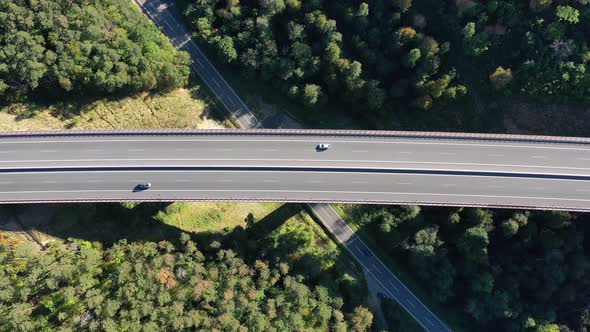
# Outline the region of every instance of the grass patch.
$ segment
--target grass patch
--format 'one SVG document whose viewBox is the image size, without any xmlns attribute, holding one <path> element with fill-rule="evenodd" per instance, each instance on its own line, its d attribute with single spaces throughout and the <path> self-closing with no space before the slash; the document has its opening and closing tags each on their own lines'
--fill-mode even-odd
<svg viewBox="0 0 590 332">
<path fill-rule="evenodd" d="M 0 130 L 8 131 L 25 130 L 104 129 L 174 128 L 216 128 L 233 127 L 230 122 L 219 116 L 206 97 L 202 95 L 201 87 L 197 85 L 189 89 L 179 89 L 163 94 L 155 94 L 143 93 L 133 96 L 116 99 L 103 99 L 81 102 L 60 102 L 48 105 L 30 103 L 24 104 L 15 104 L 5 107 L 0 114 Z"/>
<path fill-rule="evenodd" d="M 239 226 L 246 227 L 246 218 L 250 212 L 257 218 L 264 218 L 283 205 L 279 203 L 247 203 L 225 202 L 175 202 L 156 214 L 155 218 L 164 223 L 181 229 L 190 232 L 216 232 L 231 231 L 234 227 Z"/>
<path fill-rule="evenodd" d="M 354 213 L 355 205 L 343 204 L 331 204 L 334 208 L 343 219 L 367 245 L 372 251 L 376 253 L 381 260 L 422 302 L 436 314 L 440 316 L 447 325 L 454 331 L 458 332 L 472 330 L 469 326 L 465 326 L 466 320 L 461 315 L 454 311 L 444 307 L 437 301 L 432 298 L 429 293 L 428 288 L 420 284 L 413 276 L 413 272 L 404 265 L 397 261 L 394 257 L 387 255 L 382 255 L 378 245 L 375 240 L 375 235 L 370 233 L 367 229 L 359 226 L 354 217 Z"/>
</svg>

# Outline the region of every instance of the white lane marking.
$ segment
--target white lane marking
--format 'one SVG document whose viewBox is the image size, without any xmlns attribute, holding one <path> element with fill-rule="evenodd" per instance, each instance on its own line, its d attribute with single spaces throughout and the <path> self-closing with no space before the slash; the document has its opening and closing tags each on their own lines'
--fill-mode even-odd
<svg viewBox="0 0 590 332">
<path fill-rule="evenodd" d="M 443 155 L 455 155 L 458 153 L 446 152 L 441 152 L 438 154 Z"/>
<path fill-rule="evenodd" d="M 104 150 L 101 149 L 89 149 L 85 151 L 89 152 L 99 152 Z"/>
<path fill-rule="evenodd" d="M 280 181 L 276 180 L 263 180 L 263 182 L 268 183 L 276 183 Z"/>
<path fill-rule="evenodd" d="M 364 254 L 359 247 L 356 247 L 356 248 L 360 255 L 364 256 Z"/>
<path fill-rule="evenodd" d="M 496 185 L 492 185 L 488 186 L 488 188 L 504 188 L 504 186 Z"/>
<path fill-rule="evenodd" d="M 102 180 L 87 180 L 88 183 L 95 183 L 104 182 Z"/>
<path fill-rule="evenodd" d="M 47 180 L 42 182 L 45 183 L 53 184 L 57 183 L 57 181 Z"/>
<path fill-rule="evenodd" d="M 376 272 L 381 273 L 381 272 L 375 264 L 371 264 L 373 268 L 374 268 Z"/>
<path fill-rule="evenodd" d="M 548 157 L 544 156 L 531 156 L 531 158 L 538 159 L 545 159 Z"/>
<path fill-rule="evenodd" d="M 180 148 L 176 148 L 175 151 L 186 151 L 187 149 Z"/>
<path fill-rule="evenodd" d="M 185 179 L 177 179 L 179 180 L 175 180 L 175 182 L 191 182 L 191 180 Z"/>
<path fill-rule="evenodd" d="M 217 149 L 214 150 L 218 151 L 233 151 L 233 149 L 225 148 L 221 148 Z"/>
<path fill-rule="evenodd" d="M 305 181 L 305 183 L 322 183 L 325 181 L 317 180 L 309 180 Z"/>
<path fill-rule="evenodd" d="M 338 238 L 345 246 L 346 249 L 352 254 L 368 273 L 372 275 L 375 279 L 392 297 L 396 299 L 401 306 L 422 326 L 427 329 L 417 317 L 402 303 L 401 299 L 397 297 L 387 288 L 383 284 L 364 264 L 358 257 L 356 257 L 352 251 L 346 243 Z M 422 303 L 419 298 L 414 295 L 411 290 L 407 288 L 391 270 L 380 260 L 378 256 L 375 256 L 376 258 L 383 267 L 390 275 L 394 279 L 417 300 L 417 302 L 437 320 L 443 328 L 450 332 L 450 329 L 435 315 L 431 312 L 429 308 Z M 336 221 L 344 224 L 352 233 L 352 238 L 354 239 L 359 238 L 350 227 L 344 221 L 339 215 L 337 211 L 329 204 L 327 205 L 334 215 L 338 218 Z M 364 242 L 359 239 L 362 245 L 369 249 Z M 326 223 L 322 218 L 322 222 L 326 225 L 331 229 L 327 222 Z M 317 212 L 315 208 L 314 209 L 312 205 L 312 209 Z"/>
<path fill-rule="evenodd" d="M 389 283 L 393 289 L 394 288 L 396 291 L 399 291 L 399 288 L 391 281 L 389 281 Z"/>
<path fill-rule="evenodd" d="M 416 304 L 412 301 L 410 299 L 406 299 L 407 302 L 415 308 L 416 308 Z"/>
<path fill-rule="evenodd" d="M 545 190 L 545 188 L 543 187 L 536 187 L 532 189 L 539 190 Z"/>
<path fill-rule="evenodd" d="M 488 156 L 493 157 L 502 157 L 505 155 L 501 154 L 488 154 Z"/>
<path fill-rule="evenodd" d="M 343 174 L 353 174 L 358 175 L 358 172 L 348 171 L 341 172 L 325 171 L 319 171 L 291 170 L 290 174 Z M 58 167 L 48 167 L 58 169 L 55 171 L 46 171 L 34 172 L 35 175 L 40 174 L 74 174 L 95 174 L 96 171 L 91 172 L 79 171 L 60 171 Z M 388 176 L 417 176 L 424 177 L 428 176 L 433 177 L 463 177 L 463 175 L 433 174 L 385 174 Z M 270 170 L 258 171 L 231 170 L 232 173 L 250 173 L 254 174 L 269 173 L 275 174 L 278 173 L 286 173 L 283 171 L 274 171 Z M 184 173 L 227 173 L 227 170 L 183 170 Z M 497 176 L 475 175 L 467 177 L 473 178 L 502 179 L 515 179 L 507 176 Z M 578 182 L 587 180 L 569 179 L 546 179 L 526 179 L 524 180 L 545 181 L 559 181 Z M 100 173 L 131 173 L 138 174 L 137 170 L 127 171 L 112 171 L 107 167 Z M 10 176 L 26 174 L 32 174 L 28 171 L 15 171 L 7 173 L 2 176 Z M 149 171 L 139 171 L 146 174 L 155 173 L 170 173 L 170 170 L 147 170 Z M 186 165 L 153 165 L 150 167 L 186 167 Z M 61 167 L 103 167 L 105 166 L 83 165 L 70 165 Z M 374 173 L 366 173 L 366 176 L 383 176 L 384 174 Z M 405 182 L 396 182 L 396 184 L 403 185 L 413 185 L 413 183 Z M 236 165 L 214 165 L 213 167 L 233 167 Z M 25 167 L 29 170 L 34 170 L 38 168 L 46 169 L 47 167 Z M 295 169 L 304 169 L 307 167 L 301 166 L 294 166 Z M 7 170 L 21 169 L 19 167 L 8 167 Z M 251 167 L 264 167 L 259 165 L 252 165 Z M 568 174 L 562 174 L 567 176 Z"/>
<path fill-rule="evenodd" d="M 590 158 L 576 158 L 577 160 L 590 161 Z"/>
<path fill-rule="evenodd" d="M 294 136 L 289 139 L 246 139 L 209 139 L 204 135 L 196 135 L 201 138 L 171 139 L 163 139 L 159 138 L 149 139 L 99 139 L 77 140 L 69 140 L 65 139 L 59 140 L 29 141 L 16 141 L 0 142 L 0 144 L 36 144 L 59 143 L 76 143 L 99 142 L 193 142 L 258 142 L 309 143 L 317 143 L 318 139 L 296 139 Z M 532 145 L 510 145 L 509 143 L 502 145 L 496 144 L 460 143 L 438 142 L 397 141 L 393 137 L 391 141 L 357 140 L 339 140 L 331 137 L 330 142 L 337 143 L 383 144 L 393 144 L 398 145 L 402 144 L 415 145 L 441 145 L 450 146 L 489 147 L 512 148 L 537 149 L 563 150 L 590 151 L 590 148 L 586 149 L 575 147 L 543 146 L 537 145 L 543 143 L 529 143 Z M 393 152 L 403 154 L 412 154 L 412 152 Z M 178 136 L 178 134 L 171 133 L 170 136 Z M 496 155 L 488 154 L 491 156 L 504 156 L 502 155 Z M 576 145 L 575 142 L 570 144 Z M 230 138 L 232 135 L 228 135 Z"/>
<path fill-rule="evenodd" d="M 371 271 L 364 263 L 362 259 L 357 256 L 350 247 L 352 240 L 344 241 L 340 237 L 336 236 L 338 239 L 359 263 L 382 287 L 393 298 L 395 298 L 402 307 L 422 326 L 427 330 L 429 329 L 423 324 L 419 318 L 415 316 L 413 312 L 407 308 L 400 299 L 393 294 Z M 331 232 L 331 233 L 336 234 L 333 230 L 329 223 L 325 221 L 325 218 L 320 218 L 322 222 Z M 379 261 L 391 275 L 394 278 L 399 281 L 399 279 L 378 259 Z M 337 221 L 337 223 L 341 222 L 345 224 L 347 228 L 351 229 L 339 216 Z M 418 302 L 431 314 L 436 318 L 428 308 L 421 303 L 418 298 Z M 334 213 L 338 216 L 337 212 L 336 212 L 332 206 L 328 205 Z M 312 209 L 319 215 L 321 214 L 312 205 Z M 402 284 L 409 293 L 413 295 L 409 289 Z M 356 239 L 357 237 L 353 231 L 353 235 L 352 239 Z M 441 325 L 445 326 L 441 321 Z"/>
<path fill-rule="evenodd" d="M 261 159 L 251 158 L 230 159 L 224 158 L 146 158 L 113 159 L 106 158 L 102 159 L 52 159 L 18 160 L 0 161 L 0 163 L 40 162 L 85 162 L 108 161 L 242 161 L 262 161 L 273 162 L 277 161 L 288 162 L 308 162 L 323 163 L 329 162 L 340 163 L 357 163 L 362 164 L 369 163 L 414 164 L 463 166 L 489 166 L 493 167 L 530 168 L 572 170 L 590 170 L 589 168 L 527 165 L 493 164 L 468 163 L 432 162 L 410 161 L 382 160 L 345 160 L 331 159 L 327 160 L 309 159 L 269 159 L 263 158 Z M 494 170 L 458 169 L 429 169 L 429 171 L 435 171 L 482 172 L 494 172 Z M 362 167 L 366 169 L 391 169 L 393 168 L 373 167 Z M 579 176 L 580 174 L 557 173 L 561 175 Z M 523 172 L 500 171 L 504 173 L 519 174 Z M 310 167 L 308 166 L 294 166 L 282 165 L 279 167 Z M 349 168 L 347 167 L 324 166 L 331 168 Z M 159 166 L 173 167 L 176 165 L 157 165 Z M 397 167 L 394 169 L 413 169 L 411 168 L 403 168 Z M 545 173 L 529 173 L 532 174 L 547 174 Z M 253 167 L 251 164 L 247 166 Z M 269 165 L 261 165 L 267 167 Z"/>
<path fill-rule="evenodd" d="M 279 150 L 277 149 L 262 149 L 262 151 L 270 152 L 274 152 Z"/>
<path fill-rule="evenodd" d="M 432 326 L 434 326 L 434 325 L 425 315 L 424 319 Z"/>
<path fill-rule="evenodd" d="M 132 152 L 141 152 L 146 150 L 144 149 L 127 149 L 127 151 Z"/>
<path fill-rule="evenodd" d="M 13 151 L 0 151 L 0 154 L 5 154 L 15 152 Z"/>
<path fill-rule="evenodd" d="M 362 181 L 353 181 L 352 184 L 367 184 L 370 182 Z"/>
<path fill-rule="evenodd" d="M 413 195 L 450 197 L 454 196 L 459 197 L 500 198 L 520 199 L 541 200 L 556 200 L 567 201 L 590 202 L 590 199 L 565 198 L 557 197 L 516 196 L 504 195 L 491 195 L 469 194 L 457 194 L 435 193 L 419 193 L 397 192 L 373 192 L 351 191 L 342 191 L 298 190 L 281 190 L 229 189 L 162 189 L 158 190 L 151 190 L 151 192 L 231 192 L 246 192 L 277 193 L 318 193 L 355 194 L 393 195 Z M 49 193 L 104 192 L 130 192 L 127 190 L 64 190 L 62 191 L 16 191 L 0 192 L 0 194 L 29 193 Z M 268 198 L 260 198 L 264 199 Z"/>
<path fill-rule="evenodd" d="M 12 184 L 15 182 L 0 182 L 0 184 Z"/>
<path fill-rule="evenodd" d="M 366 150 L 353 150 L 350 152 L 355 153 L 367 153 L 370 151 Z"/>
<path fill-rule="evenodd" d="M 45 153 L 54 153 L 58 151 L 56 150 L 40 150 L 40 152 Z"/>
<path fill-rule="evenodd" d="M 455 187 L 458 185 L 454 184 L 443 184 L 444 187 Z"/>
<path fill-rule="evenodd" d="M 575 191 L 580 192 L 590 192 L 590 189 L 578 189 Z"/>
<path fill-rule="evenodd" d="M 221 85 L 216 81 L 214 76 L 211 76 L 211 79 L 215 85 L 217 85 L 220 89 L 221 87 Z"/>
<path fill-rule="evenodd" d="M 233 182 L 233 180 L 223 179 L 219 180 L 215 180 L 218 182 Z"/>
</svg>

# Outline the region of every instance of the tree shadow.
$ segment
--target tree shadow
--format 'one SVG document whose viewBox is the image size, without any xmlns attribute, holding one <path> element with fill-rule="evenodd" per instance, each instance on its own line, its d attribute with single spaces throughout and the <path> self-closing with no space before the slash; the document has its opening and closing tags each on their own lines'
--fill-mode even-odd
<svg viewBox="0 0 590 332">
<path fill-rule="evenodd" d="M 164 224 L 153 217 L 171 203 L 147 203 L 135 204 L 103 203 L 99 204 L 89 203 L 81 204 L 51 204 L 17 205 L 2 208 L 0 212 L 5 220 L 12 220 L 12 223 L 0 224 L 0 231 L 4 226 L 18 224 L 22 230 L 35 238 L 37 243 L 46 243 L 48 239 L 39 239 L 45 234 L 49 236 L 64 239 L 74 238 L 94 242 L 99 242 L 104 246 L 110 246 L 120 240 L 125 239 L 130 242 L 139 241 L 157 241 L 164 240 L 177 241 L 180 237 L 182 230 L 176 227 Z"/>
</svg>

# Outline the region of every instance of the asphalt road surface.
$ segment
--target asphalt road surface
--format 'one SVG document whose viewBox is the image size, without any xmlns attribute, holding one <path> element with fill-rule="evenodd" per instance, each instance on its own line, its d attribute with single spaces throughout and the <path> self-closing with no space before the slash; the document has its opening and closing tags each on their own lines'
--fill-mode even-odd
<svg viewBox="0 0 590 332">
<path fill-rule="evenodd" d="M 526 143 L 522 142 L 421 139 L 348 136 L 270 135 L 216 135 L 185 136 L 175 135 L 17 137 L 0 139 L 0 201 L 65 200 L 86 199 L 109 200 L 132 199 L 200 200 L 204 199 L 300 201 L 319 202 L 380 202 L 521 207 L 581 210 L 590 210 L 590 146 L 573 144 Z M 153 183 L 153 188 L 144 192 L 131 192 L 132 185 L 143 181 Z M 317 151 L 318 143 L 331 143 L 331 148 L 326 151 Z M 55 182 L 64 171 L 69 175 Z M 84 170 L 97 173 L 93 178 Z"/>
<path fill-rule="evenodd" d="M 310 205 L 316 215 L 330 232 L 343 244 L 349 252 L 376 281 L 383 290 L 385 296 L 395 299 L 422 327 L 428 331 L 449 331 L 451 330 L 419 300 L 373 253 L 338 215 L 329 204 L 318 204 L 312 203 Z"/>
<path fill-rule="evenodd" d="M 143 10 L 160 28 L 177 48 L 189 53 L 191 60 L 190 66 L 197 73 L 217 99 L 223 106 L 236 120 L 241 127 L 246 128 L 261 128 L 260 123 L 244 103 L 215 68 L 202 51 L 193 41 L 189 32 L 183 24 L 180 16 L 174 5 L 174 1 L 158 0 L 134 0 Z"/>
</svg>

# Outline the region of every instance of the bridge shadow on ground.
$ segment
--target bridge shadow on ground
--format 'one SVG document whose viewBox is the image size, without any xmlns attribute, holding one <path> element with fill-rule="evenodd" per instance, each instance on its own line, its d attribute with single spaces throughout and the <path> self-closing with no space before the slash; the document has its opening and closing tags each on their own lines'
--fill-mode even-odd
<svg viewBox="0 0 590 332">
<path fill-rule="evenodd" d="M 241 241 L 259 241 L 279 227 L 287 220 L 303 210 L 300 204 L 284 204 L 279 207 L 258 221 L 245 215 L 245 222 L 252 219 L 246 228 L 238 226 L 230 230 L 221 230 L 217 232 L 191 232 L 175 226 L 166 224 L 157 218 L 158 213 L 165 213 L 166 207 L 174 203 L 147 203 L 55 204 L 11 205 L 0 205 L 0 231 L 5 231 L 23 234 L 29 240 L 33 240 L 42 246 L 48 243 L 52 237 L 63 239 L 77 239 L 100 243 L 107 247 L 125 238 L 128 242 L 141 241 L 157 241 L 166 240 L 172 242 L 177 242 L 183 232 L 190 234 L 195 240 L 205 248 L 213 241 L 217 241 L 232 248 L 238 248 L 242 245 Z"/>
</svg>

